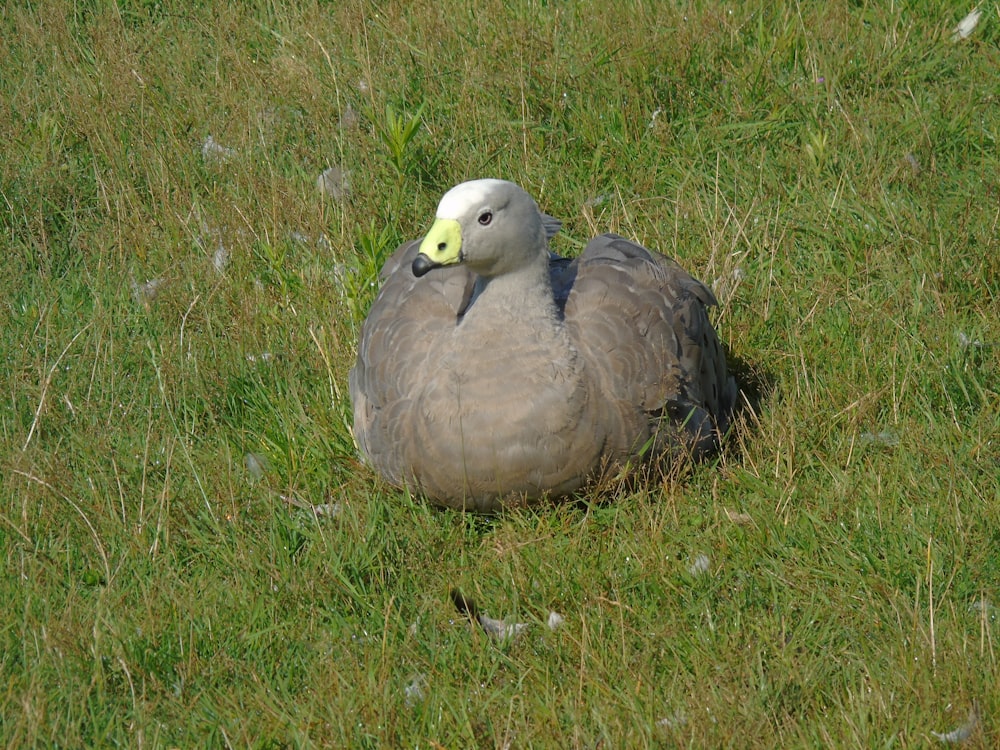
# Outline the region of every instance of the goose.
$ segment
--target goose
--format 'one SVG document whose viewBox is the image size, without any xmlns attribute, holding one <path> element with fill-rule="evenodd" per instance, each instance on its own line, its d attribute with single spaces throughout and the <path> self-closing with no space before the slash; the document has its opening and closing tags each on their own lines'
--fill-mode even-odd
<svg viewBox="0 0 1000 750">
<path fill-rule="evenodd" d="M 613 471 L 704 456 L 716 450 L 731 421 L 738 390 L 706 308 L 718 304 L 712 292 L 672 260 L 613 233 L 596 236 L 573 261 L 550 252 L 547 244 L 561 223 L 541 212 L 532 196 L 511 181 L 480 179 L 458 184 L 443 196 L 427 236 L 402 244 L 383 265 L 379 292 L 361 329 L 356 363 L 348 376 L 354 419 L 353 433 L 361 458 L 393 486 L 405 487 L 441 506 L 487 512 L 569 495 Z"/>
</svg>

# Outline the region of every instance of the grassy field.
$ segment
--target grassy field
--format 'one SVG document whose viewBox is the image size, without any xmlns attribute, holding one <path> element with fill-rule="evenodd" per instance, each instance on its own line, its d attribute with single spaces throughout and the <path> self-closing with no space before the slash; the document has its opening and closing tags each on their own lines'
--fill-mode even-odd
<svg viewBox="0 0 1000 750">
<path fill-rule="evenodd" d="M 0 745 L 15 747 L 784 747 L 996 747 L 1000 738 L 1000 22 L 995 2 L 965 40 L 951 34 L 970 8 L 952 3 L 588 2 L 201 3 L 40 0 L 0 8 L 0 243 L 0 552 Z M 752 404 L 719 460 L 634 489 L 589 494 L 577 502 L 485 518 L 437 510 L 383 484 L 356 459 L 346 381 L 381 261 L 400 242 L 427 230 L 440 194 L 459 181 L 485 175 L 517 180 L 565 224 L 554 249 L 573 255 L 595 231 L 617 231 L 672 256 L 714 287 L 722 303 L 714 317 Z M 457 614 L 448 591 L 458 585 L 490 615 L 530 625 L 518 638 L 498 644 Z"/>
</svg>

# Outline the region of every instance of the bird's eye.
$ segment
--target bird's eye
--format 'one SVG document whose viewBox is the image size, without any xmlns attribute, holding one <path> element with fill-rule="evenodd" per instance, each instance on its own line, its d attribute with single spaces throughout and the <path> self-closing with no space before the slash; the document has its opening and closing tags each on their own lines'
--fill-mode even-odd
<svg viewBox="0 0 1000 750">
<path fill-rule="evenodd" d="M 478 221 L 480 225 L 487 226 L 491 223 L 494 214 L 490 211 L 483 211 L 478 217 Z"/>
</svg>

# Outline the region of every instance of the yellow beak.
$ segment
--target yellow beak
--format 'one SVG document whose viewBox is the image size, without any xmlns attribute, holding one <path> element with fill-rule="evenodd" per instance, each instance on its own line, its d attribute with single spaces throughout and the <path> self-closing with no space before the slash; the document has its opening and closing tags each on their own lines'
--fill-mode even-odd
<svg viewBox="0 0 1000 750">
<path fill-rule="evenodd" d="M 437 218 L 420 245 L 419 253 L 413 264 L 413 273 L 418 277 L 437 267 L 459 263 L 462 259 L 461 252 L 462 237 L 460 224 L 457 220 Z"/>
</svg>

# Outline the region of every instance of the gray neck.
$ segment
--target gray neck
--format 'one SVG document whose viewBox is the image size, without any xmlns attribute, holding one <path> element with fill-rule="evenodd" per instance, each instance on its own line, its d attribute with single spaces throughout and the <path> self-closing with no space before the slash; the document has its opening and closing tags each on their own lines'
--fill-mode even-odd
<svg viewBox="0 0 1000 750">
<path fill-rule="evenodd" d="M 504 319 L 522 320 L 536 325 L 547 322 L 557 326 L 558 318 L 549 276 L 547 256 L 540 256 L 539 261 L 513 272 L 490 278 L 479 276 L 476 280 L 472 298 L 465 314 L 465 323 L 482 318 L 488 323 L 494 318 L 495 311 L 502 310 Z"/>
</svg>

